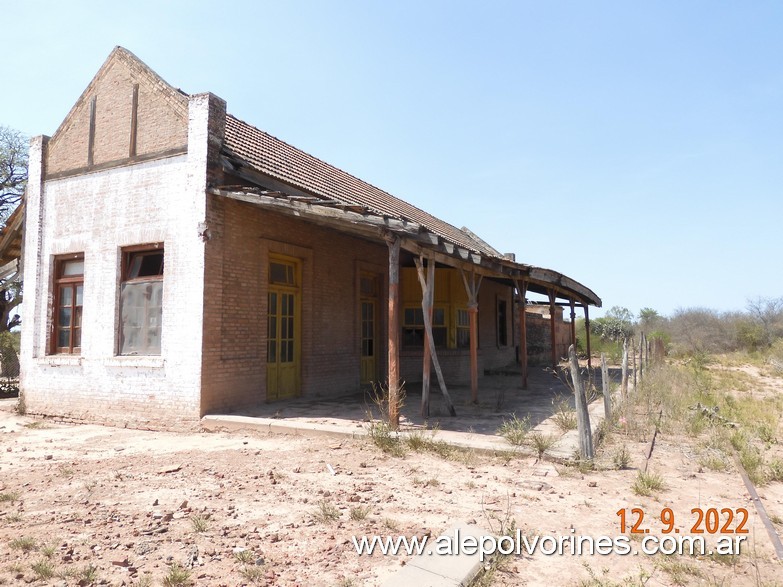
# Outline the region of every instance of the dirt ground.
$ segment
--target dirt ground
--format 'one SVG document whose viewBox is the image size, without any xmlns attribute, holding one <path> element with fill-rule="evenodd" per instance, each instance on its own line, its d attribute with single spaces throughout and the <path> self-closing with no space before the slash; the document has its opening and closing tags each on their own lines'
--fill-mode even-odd
<svg viewBox="0 0 783 587">
<path fill-rule="evenodd" d="M 666 435 L 659 437 L 650 466 L 665 480 L 665 489 L 650 497 L 637 497 L 631 490 L 649 443 L 629 443 L 630 469 L 613 470 L 610 454 L 625 441 L 621 432 L 610 436 L 598 461 L 600 470 L 587 472 L 514 453 L 492 456 L 464 451 L 448 455 L 410 451 L 403 457 L 388 456 L 365 439 L 333 439 L 259 433 L 164 433 L 55 423 L 17 416 L 12 399 L 1 401 L 0 412 L 0 584 L 89 585 L 176 585 L 176 569 L 186 569 L 194 585 L 378 585 L 405 564 L 409 556 L 356 555 L 351 536 L 439 534 L 459 521 L 477 524 L 496 534 L 507 529 L 512 519 L 525 535 L 619 536 L 619 509 L 641 507 L 652 533 L 660 535 L 661 523 L 652 519 L 665 507 L 671 508 L 684 532 L 695 522 L 691 508 L 748 508 L 748 539 L 739 557 L 625 556 L 524 555 L 507 557 L 492 578 L 492 585 L 602 585 L 620 583 L 655 585 L 769 585 L 783 582 L 783 568 L 775 557 L 772 544 L 736 471 L 704 471 L 688 442 Z M 774 483 L 758 489 L 769 515 L 779 522 L 783 520 L 783 483 Z M 783 393 L 783 382 L 768 378 L 757 385 L 769 393 Z"/>
</svg>

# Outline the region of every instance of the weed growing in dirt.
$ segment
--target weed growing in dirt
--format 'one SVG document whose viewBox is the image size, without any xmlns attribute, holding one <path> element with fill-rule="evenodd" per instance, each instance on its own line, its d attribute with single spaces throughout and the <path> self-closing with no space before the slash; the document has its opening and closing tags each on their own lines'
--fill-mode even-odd
<svg viewBox="0 0 783 587">
<path fill-rule="evenodd" d="M 50 560 L 46 559 L 42 559 L 31 565 L 31 568 L 36 575 L 39 580 L 47 580 L 51 578 L 55 575 L 55 570 L 54 566 Z"/>
<path fill-rule="evenodd" d="M 253 551 L 249 550 L 240 550 L 234 553 L 234 557 L 239 563 L 244 564 L 249 564 L 253 562 L 255 557 Z"/>
<path fill-rule="evenodd" d="M 341 512 L 335 505 L 327 501 L 323 500 L 319 502 L 318 508 L 315 513 L 316 520 L 323 523 L 330 523 L 337 520 L 341 517 Z"/>
<path fill-rule="evenodd" d="M 628 469 L 631 461 L 631 456 L 625 444 L 624 444 L 615 451 L 612 457 L 612 461 L 615 467 L 620 470 Z"/>
<path fill-rule="evenodd" d="M 40 421 L 36 421 L 34 422 L 28 423 L 24 425 L 25 428 L 32 429 L 43 429 L 47 428 L 47 426 L 44 422 Z"/>
<path fill-rule="evenodd" d="M 677 585 L 685 586 L 693 583 L 693 578 L 698 578 L 704 576 L 697 566 L 691 563 L 683 561 L 673 557 L 667 557 L 662 560 L 657 562 L 656 566 L 670 577 L 673 583 Z"/>
<path fill-rule="evenodd" d="M 393 531 L 397 531 L 399 529 L 399 525 L 397 521 L 390 518 L 384 518 L 382 524 L 383 522 L 383 526 L 389 530 Z"/>
<path fill-rule="evenodd" d="M 664 487 L 664 482 L 662 477 L 658 474 L 649 472 L 639 471 L 636 479 L 632 487 L 635 494 L 642 496 L 651 496 L 654 492 L 662 490 Z"/>
<path fill-rule="evenodd" d="M 8 515 L 1 519 L 6 523 L 14 523 L 18 522 L 22 520 L 22 518 L 21 514 L 17 513 L 13 513 Z"/>
<path fill-rule="evenodd" d="M 429 433 L 417 430 L 409 433 L 405 436 L 405 443 L 408 448 L 416 452 L 429 452 L 445 458 L 451 458 L 456 449 L 444 441 L 436 440 L 437 429 Z"/>
<path fill-rule="evenodd" d="M 19 499 L 20 495 L 18 492 L 2 492 L 0 495 L 0 503 L 7 503 L 9 502 L 13 504 Z"/>
<path fill-rule="evenodd" d="M 768 472 L 767 477 L 768 481 L 777 482 L 783 482 L 783 459 L 776 458 L 771 460 L 768 464 Z"/>
<path fill-rule="evenodd" d="M 57 552 L 57 547 L 53 545 L 45 545 L 40 548 L 41 554 L 45 557 L 50 559 Z"/>
<path fill-rule="evenodd" d="M 183 587 L 192 585 L 192 581 L 190 577 L 191 573 L 186 569 L 175 563 L 170 567 L 168 574 L 163 579 L 163 587 Z"/>
<path fill-rule="evenodd" d="M 367 427 L 368 435 L 372 442 L 385 453 L 393 456 L 400 457 L 405 456 L 405 448 L 397 433 L 391 430 L 389 423 L 381 420 L 370 420 Z"/>
<path fill-rule="evenodd" d="M 436 478 L 423 479 L 416 477 L 412 480 L 414 486 L 432 487 L 436 487 L 440 485 L 440 481 Z"/>
<path fill-rule="evenodd" d="M 88 566 L 83 567 L 80 571 L 78 575 L 79 580 L 79 584 L 89 585 L 95 583 L 98 579 L 98 568 L 91 564 L 86 565 Z"/>
<path fill-rule="evenodd" d="M 554 409 L 553 420 L 558 427 L 564 433 L 577 428 L 577 418 L 576 411 L 570 407 L 570 402 L 564 396 L 556 400 L 553 400 Z"/>
<path fill-rule="evenodd" d="M 190 516 L 191 525 L 196 533 L 202 533 L 209 529 L 210 524 L 208 515 L 197 515 Z"/>
<path fill-rule="evenodd" d="M 528 441 L 530 445 L 536 452 L 539 459 L 543 458 L 544 454 L 554 446 L 558 439 L 557 436 L 550 434 L 545 434 L 537 431 L 530 434 Z"/>
<path fill-rule="evenodd" d="M 364 506 L 356 506 L 350 508 L 350 516 L 351 520 L 357 521 L 361 521 L 367 518 L 371 510 L 371 506 L 368 505 Z"/>
<path fill-rule="evenodd" d="M 37 549 L 37 544 L 34 538 L 30 537 L 20 537 L 10 541 L 9 544 L 10 548 L 20 550 L 24 552 L 29 552 Z"/>
<path fill-rule="evenodd" d="M 497 431 L 498 434 L 506 439 L 511 444 L 515 446 L 520 446 L 524 443 L 528 433 L 531 428 L 530 417 L 526 416 L 520 419 L 515 414 L 511 414 L 511 419 L 504 419 L 502 424 Z"/>
<path fill-rule="evenodd" d="M 242 567 L 240 573 L 245 580 L 254 584 L 262 584 L 266 585 L 266 581 L 265 574 L 261 566 L 247 565 Z"/>
<path fill-rule="evenodd" d="M 699 463 L 703 468 L 714 471 L 721 472 L 728 470 L 729 466 L 728 462 L 722 453 L 718 452 L 712 452 L 712 451 L 704 455 L 699 458 Z"/>
<path fill-rule="evenodd" d="M 138 578 L 136 582 L 131 584 L 131 587 L 151 587 L 152 583 L 152 576 L 148 574 L 145 574 Z"/>
</svg>

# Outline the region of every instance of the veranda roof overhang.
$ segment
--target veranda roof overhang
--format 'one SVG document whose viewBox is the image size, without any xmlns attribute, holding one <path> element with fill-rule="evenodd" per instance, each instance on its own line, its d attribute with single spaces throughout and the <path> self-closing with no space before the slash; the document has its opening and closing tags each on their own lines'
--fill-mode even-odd
<svg viewBox="0 0 783 587">
<path fill-rule="evenodd" d="M 593 291 L 577 281 L 553 270 L 520 263 L 502 256 L 489 255 L 455 243 L 418 223 L 404 218 L 383 214 L 362 205 L 341 202 L 312 195 L 244 186 L 222 186 L 210 189 L 212 194 L 251 204 L 263 208 L 378 242 L 382 242 L 392 234 L 400 239 L 401 248 L 413 255 L 427 257 L 438 263 L 515 285 L 524 282 L 527 286 L 527 291 L 545 295 L 552 293 L 557 297 L 580 306 L 592 305 L 600 308 L 603 302 Z"/>
</svg>

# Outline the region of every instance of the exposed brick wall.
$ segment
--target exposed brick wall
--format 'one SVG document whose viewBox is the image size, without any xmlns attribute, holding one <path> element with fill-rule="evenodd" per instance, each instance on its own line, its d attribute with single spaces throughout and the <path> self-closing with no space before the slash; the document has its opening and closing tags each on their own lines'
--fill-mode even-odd
<svg viewBox="0 0 783 587">
<path fill-rule="evenodd" d="M 139 85 L 137 114 L 136 157 L 143 157 L 187 146 L 188 132 L 187 108 L 181 104 L 187 98 L 173 95 L 174 90 L 144 67 L 126 58 L 124 52 L 120 51 L 112 54 L 81 97 L 50 142 L 48 151 L 47 173 L 56 174 L 85 168 L 88 163 L 88 155 L 91 100 L 95 98 L 95 128 L 93 150 L 93 166 L 99 166 L 111 163 L 126 163 L 130 153 L 133 89 L 135 84 Z"/>
<path fill-rule="evenodd" d="M 236 409 L 266 402 L 266 381 L 268 265 L 270 253 L 299 259 L 301 265 L 301 380 L 303 397 L 350 392 L 358 389 L 360 373 L 358 272 L 363 268 L 378 268 L 384 285 L 388 256 L 385 244 L 369 242 L 283 215 L 217 196 L 211 196 L 209 200 L 208 221 L 212 238 L 207 245 L 205 294 L 203 412 Z M 383 374 L 384 354 L 379 348 L 379 372 Z M 383 294 L 379 304 L 382 318 L 387 298 Z M 379 343 L 385 334 L 381 330 Z"/>
</svg>

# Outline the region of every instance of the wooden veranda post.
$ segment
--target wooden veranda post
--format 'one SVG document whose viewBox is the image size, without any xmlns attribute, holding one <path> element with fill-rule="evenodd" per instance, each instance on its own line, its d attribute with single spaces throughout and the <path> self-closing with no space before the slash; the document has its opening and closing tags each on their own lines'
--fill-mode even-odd
<svg viewBox="0 0 783 587">
<path fill-rule="evenodd" d="M 431 352 L 429 338 L 425 337 L 424 343 L 423 362 L 423 373 L 421 415 L 424 419 L 429 417 L 429 407 L 431 375 Z M 435 279 L 435 262 L 430 259 L 427 262 L 427 283 L 431 285 L 427 289 L 427 293 L 423 294 L 422 303 L 422 312 L 428 312 L 431 321 L 433 312 Z"/>
<path fill-rule="evenodd" d="M 578 360 L 577 359 L 574 345 L 570 345 L 568 353 L 569 357 L 571 374 L 575 395 L 575 404 L 576 408 L 580 455 L 582 459 L 591 460 L 594 458 L 594 453 L 588 407 L 583 384 L 580 377 Z"/>
<path fill-rule="evenodd" d="M 513 280 L 517 291 L 518 301 L 520 336 L 520 342 L 519 357 L 522 379 L 522 389 L 528 389 L 528 369 L 527 352 L 526 305 L 527 281 Z"/>
<path fill-rule="evenodd" d="M 592 378 L 591 350 L 590 328 L 589 311 L 588 305 L 585 301 L 584 306 L 585 323 L 586 335 L 586 347 L 588 368 L 588 372 Z"/>
<path fill-rule="evenodd" d="M 558 362 L 556 343 L 556 322 L 555 324 L 556 307 L 555 302 L 556 298 L 556 294 L 555 290 L 549 290 L 548 294 L 550 302 L 550 327 L 551 349 L 551 353 L 552 369 L 556 371 Z"/>
<path fill-rule="evenodd" d="M 576 334 L 576 326 L 575 322 L 576 318 L 575 307 L 575 302 L 572 298 L 570 301 L 570 316 L 571 344 L 576 347 L 577 343 Z"/>
<path fill-rule="evenodd" d="M 471 399 L 474 404 L 478 404 L 478 361 L 477 357 L 478 339 L 478 303 L 477 298 L 482 279 L 479 275 L 477 281 L 475 273 L 471 273 L 470 282 L 464 270 L 460 270 L 468 298 L 469 327 L 470 331 L 470 358 L 471 380 Z"/>
<path fill-rule="evenodd" d="M 400 379 L 399 358 L 399 268 L 400 239 L 392 235 L 387 235 L 386 240 L 389 250 L 389 275 L 388 298 L 388 403 L 389 426 L 395 431 L 399 428 Z"/>
<path fill-rule="evenodd" d="M 429 342 L 432 362 L 435 369 L 442 395 L 451 416 L 456 416 L 456 412 L 447 389 L 437 355 L 432 328 L 432 321 L 430 317 L 429 308 L 423 310 L 423 315 L 425 334 Z M 427 299 L 427 293 L 429 288 L 434 286 L 434 281 L 428 285 L 424 272 L 422 258 L 420 257 L 414 259 L 420 284 L 423 292 L 423 299 Z"/>
</svg>

